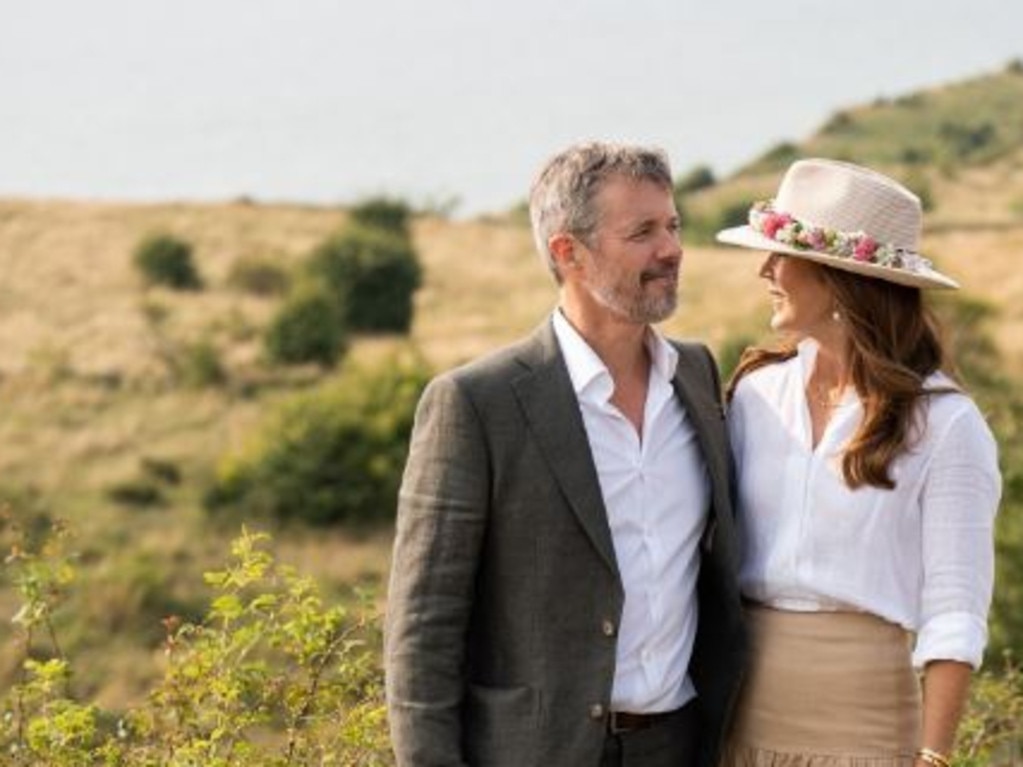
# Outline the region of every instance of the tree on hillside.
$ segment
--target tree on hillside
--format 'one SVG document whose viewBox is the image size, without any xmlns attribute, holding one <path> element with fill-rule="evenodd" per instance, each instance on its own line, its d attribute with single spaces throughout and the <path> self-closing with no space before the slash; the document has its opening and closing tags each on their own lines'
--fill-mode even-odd
<svg viewBox="0 0 1023 767">
<path fill-rule="evenodd" d="M 139 243 L 132 255 L 136 267 L 148 284 L 165 286 L 177 290 L 197 290 L 202 288 L 202 281 L 193 260 L 193 249 L 190 243 L 180 238 L 167 234 L 162 233 L 149 236 Z"/>
</svg>

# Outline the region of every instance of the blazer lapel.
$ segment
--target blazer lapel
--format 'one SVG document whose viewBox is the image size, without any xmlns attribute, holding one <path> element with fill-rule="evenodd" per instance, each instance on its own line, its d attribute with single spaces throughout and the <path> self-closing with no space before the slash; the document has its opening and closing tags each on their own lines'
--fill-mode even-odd
<svg viewBox="0 0 1023 767">
<path fill-rule="evenodd" d="M 529 368 L 529 372 L 514 380 L 512 384 L 531 430 L 568 504 L 592 543 L 613 573 L 618 574 L 611 534 L 599 482 L 575 392 L 549 320 L 535 332 L 520 361 Z"/>
</svg>

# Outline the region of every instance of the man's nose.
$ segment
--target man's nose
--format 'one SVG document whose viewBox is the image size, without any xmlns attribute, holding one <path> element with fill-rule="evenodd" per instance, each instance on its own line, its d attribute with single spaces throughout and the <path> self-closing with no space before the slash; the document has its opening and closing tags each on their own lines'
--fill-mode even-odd
<svg viewBox="0 0 1023 767">
<path fill-rule="evenodd" d="M 678 231 L 668 230 L 662 236 L 661 240 L 658 244 L 658 257 L 665 260 L 672 260 L 681 261 L 683 254 L 683 249 Z"/>
</svg>

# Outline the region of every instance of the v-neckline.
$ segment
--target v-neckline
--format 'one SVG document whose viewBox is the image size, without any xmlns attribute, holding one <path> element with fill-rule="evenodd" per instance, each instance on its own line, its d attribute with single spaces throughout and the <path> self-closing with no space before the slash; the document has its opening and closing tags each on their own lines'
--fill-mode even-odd
<svg viewBox="0 0 1023 767">
<path fill-rule="evenodd" d="M 841 400 L 833 406 L 831 414 L 821 431 L 819 440 L 814 441 L 813 417 L 807 391 L 808 382 L 814 366 L 818 349 L 817 343 L 811 339 L 805 339 L 797 344 L 797 357 L 799 361 L 799 394 L 802 400 L 801 417 L 802 442 L 809 455 L 814 456 L 818 455 L 835 430 L 838 421 L 846 416 L 847 409 L 855 403 L 855 396 L 851 388 L 846 390 Z"/>
</svg>

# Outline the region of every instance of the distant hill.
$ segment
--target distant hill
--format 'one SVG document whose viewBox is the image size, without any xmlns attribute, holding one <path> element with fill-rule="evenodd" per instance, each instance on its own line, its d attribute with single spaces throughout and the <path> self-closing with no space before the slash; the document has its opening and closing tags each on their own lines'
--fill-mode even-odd
<svg viewBox="0 0 1023 767">
<path fill-rule="evenodd" d="M 833 114 L 814 135 L 798 143 L 782 143 L 770 149 L 735 175 L 747 176 L 780 171 L 797 157 L 818 156 L 846 159 L 870 165 L 938 167 L 947 172 L 985 165 L 1010 156 L 1023 148 L 1023 60 L 1015 60 L 1001 72 L 889 99 L 881 97 L 871 103 L 841 110 Z"/>
</svg>

